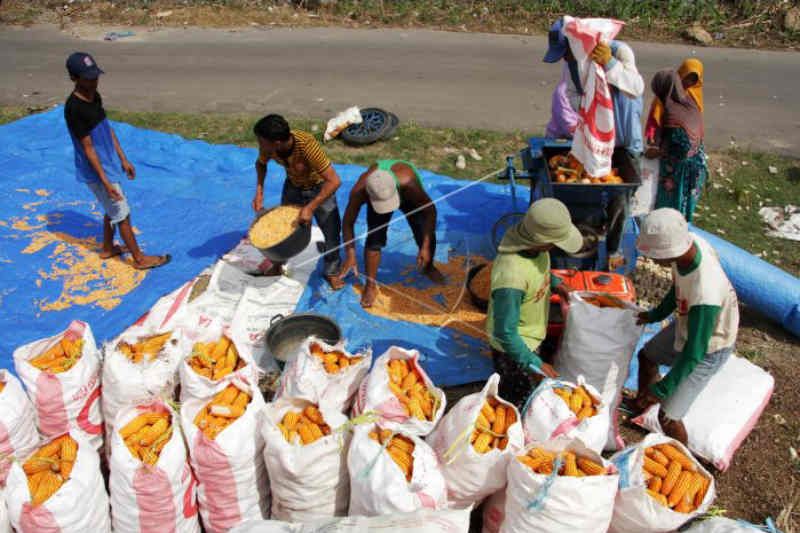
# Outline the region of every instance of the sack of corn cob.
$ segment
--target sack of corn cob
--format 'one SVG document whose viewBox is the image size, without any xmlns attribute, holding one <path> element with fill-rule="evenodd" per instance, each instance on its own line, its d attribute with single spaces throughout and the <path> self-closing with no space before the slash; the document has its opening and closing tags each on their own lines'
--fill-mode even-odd
<svg viewBox="0 0 800 533">
<path fill-rule="evenodd" d="M 103 445 L 103 422 L 101 409 L 100 358 L 90 327 L 86 322 L 74 320 L 65 331 L 55 336 L 30 343 L 16 349 L 13 355 L 15 368 L 36 408 L 40 433 L 46 437 L 53 437 L 71 431 L 81 434 L 97 450 Z"/>
<path fill-rule="evenodd" d="M 741 520 L 736 520 L 719 516 L 699 519 L 691 524 L 688 528 L 683 530 L 683 533 L 775 533 L 779 533 L 775 527 L 764 526 L 760 526 Z"/>
<path fill-rule="evenodd" d="M 629 365 L 643 328 L 636 324 L 636 314 L 641 310 L 629 303 L 624 309 L 612 307 L 599 307 L 586 301 L 579 292 L 575 291 L 570 294 L 565 327 L 559 351 L 554 365 L 561 379 L 575 383 L 581 375 L 587 383 L 603 394 L 604 398 L 608 399 L 609 431 L 605 449 L 610 450 L 619 450 L 625 445 L 620 433 L 616 412 L 621 399 L 622 388 L 628 376 Z M 613 387 L 606 387 L 609 382 L 613 383 Z"/>
<path fill-rule="evenodd" d="M 369 371 L 372 359 L 371 349 L 366 349 L 363 353 L 353 354 L 346 352 L 343 341 L 334 347 L 314 337 L 309 337 L 301 346 L 296 357 L 287 364 L 282 375 L 279 387 L 276 393 L 276 399 L 281 397 L 294 398 L 304 398 L 314 402 L 324 400 L 325 405 L 343 412 L 348 412 L 359 386 Z"/>
<path fill-rule="evenodd" d="M 114 531 L 118 533 L 138 533 L 152 528 L 177 533 L 194 533 L 200 531 L 196 500 L 196 483 L 190 468 L 178 416 L 167 404 L 157 400 L 150 403 L 121 409 L 116 419 L 110 443 L 112 450 L 110 461 L 110 495 L 112 507 L 112 522 Z"/>
<path fill-rule="evenodd" d="M 221 321 L 213 320 L 208 323 L 207 327 L 191 331 L 183 330 L 187 338 L 188 353 L 180 364 L 179 369 L 181 387 L 180 398 L 182 403 L 190 398 L 207 399 L 216 392 L 221 382 L 235 376 L 250 383 L 257 382 L 258 369 L 250 355 L 237 340 L 228 327 L 224 327 Z"/>
<path fill-rule="evenodd" d="M 99 456 L 93 445 L 85 439 L 81 432 L 72 431 L 44 442 L 29 456 L 13 463 L 7 482 L 6 495 L 11 525 L 20 533 L 59 532 L 63 533 L 110 532 L 109 502 L 100 468 Z"/>
<path fill-rule="evenodd" d="M 483 502 L 482 524 L 481 533 L 499 533 L 501 527 L 505 517 L 506 486 L 493 494 Z"/>
<path fill-rule="evenodd" d="M 357 416 L 363 413 L 377 413 L 383 426 L 422 436 L 429 434 L 436 425 L 445 411 L 446 399 L 443 391 L 434 385 L 419 363 L 420 353 L 415 350 L 407 350 L 393 345 L 376 360 L 371 371 L 360 385 L 353 407 L 353 414 Z"/>
<path fill-rule="evenodd" d="M 356 427 L 350 446 L 347 463 L 350 479 L 350 515 L 374 516 L 398 513 L 408 513 L 424 509 L 435 510 L 447 508 L 447 487 L 435 453 L 432 448 L 419 437 L 410 432 L 392 430 L 376 424 L 364 424 Z"/>
<path fill-rule="evenodd" d="M 215 394 L 208 398 L 190 398 L 181 405 L 181 424 L 188 446 L 191 466 L 198 482 L 198 504 L 205 531 L 212 533 L 227 531 L 243 521 L 263 519 L 268 516 L 269 504 L 269 483 L 263 457 L 264 442 L 260 430 L 261 411 L 265 404 L 255 382 L 250 382 L 235 376 L 229 376 L 218 384 Z"/>
<path fill-rule="evenodd" d="M 681 443 L 663 435 L 652 433 L 639 443 L 615 454 L 611 459 L 621 473 L 619 490 L 610 531 L 617 533 L 658 533 L 676 530 L 691 519 L 707 511 L 715 497 L 715 485 L 713 477 L 691 454 Z"/>
<path fill-rule="evenodd" d="M 107 441 L 111 440 L 115 421 L 120 410 L 125 407 L 147 403 L 158 397 L 173 398 L 178 380 L 177 372 L 182 356 L 186 350 L 184 337 L 177 331 L 161 331 L 156 333 L 134 326 L 103 347 L 102 381 L 103 385 L 102 408 L 106 429 Z"/>
<path fill-rule="evenodd" d="M 694 399 L 683 421 L 688 437 L 688 446 L 691 451 L 715 466 L 720 471 L 727 470 L 735 452 L 757 422 L 772 395 L 775 379 L 766 371 L 743 358 L 732 355 Z M 661 433 L 662 429 L 659 420 L 659 405 L 654 405 L 632 421 L 650 431 Z"/>
<path fill-rule="evenodd" d="M 10 522 L 7 509 L 5 492 L 4 485 L 0 485 L 0 533 L 13 533 Z"/>
<path fill-rule="evenodd" d="M 437 454 L 448 488 L 448 498 L 451 505 L 460 508 L 476 503 L 505 486 L 507 462 L 523 447 L 522 426 L 518 412 L 513 405 L 501 399 L 498 394 L 499 374 L 492 374 L 481 392 L 462 397 L 442 419 L 426 440 Z"/>
<path fill-rule="evenodd" d="M 503 521 L 500 529 L 500 533 L 525 533 L 533 531 L 567 531 L 606 532 L 612 517 L 615 497 L 620 477 L 613 465 L 608 463 L 597 453 L 584 446 L 579 439 L 560 438 L 543 443 L 533 443 L 525 448 L 508 466 L 508 481 Z"/>
<path fill-rule="evenodd" d="M 271 518 L 292 522 L 306 522 L 318 519 L 347 515 L 349 500 L 349 482 L 346 463 L 350 434 L 346 426 L 348 419 L 340 411 L 325 404 L 319 405 L 303 399 L 283 398 L 267 405 L 263 411 L 262 434 L 265 442 L 264 457 L 270 481 L 272 499 Z"/>
<path fill-rule="evenodd" d="M 142 331 L 157 332 L 170 331 L 175 329 L 184 319 L 187 308 L 192 292 L 194 286 L 197 282 L 199 278 L 194 278 L 165 296 L 158 299 L 155 304 L 134 323 L 133 327 L 141 328 Z"/>
<path fill-rule="evenodd" d="M 33 406 L 24 391 L 18 379 L 5 369 L 0 369 L 0 487 L 4 484 L 13 460 L 27 457 L 39 443 L 39 435 L 36 428 L 36 413 Z"/>
<path fill-rule="evenodd" d="M 586 447 L 600 453 L 606 445 L 609 427 L 608 402 L 603 399 L 597 389 L 586 383 L 581 375 L 576 383 L 560 380 L 546 379 L 534 390 L 523 409 L 522 421 L 526 443 L 534 442 L 543 442 L 561 436 L 569 438 L 580 438 Z"/>
</svg>

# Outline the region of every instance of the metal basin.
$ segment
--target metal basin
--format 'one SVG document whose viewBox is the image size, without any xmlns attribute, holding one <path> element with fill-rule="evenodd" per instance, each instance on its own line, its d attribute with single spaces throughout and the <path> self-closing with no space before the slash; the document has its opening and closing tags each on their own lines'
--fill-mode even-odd
<svg viewBox="0 0 800 533">
<path fill-rule="evenodd" d="M 315 336 L 329 344 L 335 344 L 341 340 L 341 331 L 338 325 L 331 319 L 325 316 L 311 313 L 301 313 L 287 316 L 277 315 L 273 318 L 270 326 L 266 334 L 266 342 L 268 350 L 277 361 L 286 362 L 294 358 L 301 343 L 311 336 Z"/>
<path fill-rule="evenodd" d="M 304 250 L 310 242 L 311 234 L 311 226 L 310 225 L 300 225 L 287 237 L 282 241 L 268 248 L 259 248 L 259 251 L 272 262 L 280 263 L 284 263 Z M 262 217 L 269 212 L 277 208 L 277 206 L 270 209 L 261 210 L 252 224 L 251 227 Z"/>
</svg>

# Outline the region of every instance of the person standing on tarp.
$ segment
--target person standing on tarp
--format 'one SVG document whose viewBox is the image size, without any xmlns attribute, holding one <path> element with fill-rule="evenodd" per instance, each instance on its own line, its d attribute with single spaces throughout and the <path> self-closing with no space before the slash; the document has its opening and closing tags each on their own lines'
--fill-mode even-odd
<svg viewBox="0 0 800 533">
<path fill-rule="evenodd" d="M 340 268 L 340 240 L 341 220 L 335 194 L 341 183 L 340 177 L 317 141 L 310 133 L 291 129 L 287 121 L 280 115 L 270 114 L 259 120 L 253 128 L 259 144 L 259 156 L 255 163 L 257 178 L 256 192 L 252 205 L 256 212 L 263 210 L 263 193 L 268 161 L 273 160 L 285 168 L 286 176 L 282 191 L 281 204 L 303 206 L 298 219 L 301 224 L 310 224 L 313 216 L 324 235 L 324 276 L 333 289 L 339 289 L 344 285 L 337 276 Z M 280 275 L 283 266 L 275 263 L 266 275 Z"/>
<path fill-rule="evenodd" d="M 723 366 L 733 351 L 738 331 L 739 315 L 737 296 L 720 263 L 716 252 L 706 241 L 689 232 L 688 225 L 681 213 L 671 208 L 661 208 L 650 213 L 642 224 L 636 247 L 659 265 L 672 267 L 673 286 L 657 307 L 638 316 L 639 324 L 662 321 L 676 311 L 676 320 L 662 330 L 647 343 L 638 354 L 639 365 L 637 407 L 643 411 L 660 402 L 659 422 L 665 434 L 687 445 L 688 437 L 683 421 L 692 404 L 710 380 Z M 662 378 L 659 373 L 659 365 L 671 365 L 669 373 Z"/>
<path fill-rule="evenodd" d="M 101 97 L 97 90 L 99 76 L 104 73 L 88 53 L 76 52 L 69 56 L 66 62 L 67 72 L 76 86 L 65 102 L 64 115 L 73 145 L 77 180 L 87 185 L 105 211 L 103 219 L 103 242 L 100 257 L 106 259 L 130 252 L 133 260 L 132 267 L 142 270 L 163 266 L 171 260 L 170 255 L 152 256 L 145 255 L 140 249 L 131 224 L 129 206 L 122 190 L 120 182 L 126 175 L 132 181 L 135 177 L 135 169 L 128 160 L 106 116 Z M 126 247 L 114 245 L 114 235 L 117 228 Z"/>
<path fill-rule="evenodd" d="M 364 257 L 366 279 L 361 301 L 362 308 L 372 307 L 377 295 L 376 277 L 381 258 L 381 249 L 386 246 L 388 229 L 393 212 L 399 208 L 405 215 L 418 247 L 417 268 L 436 283 L 444 283 L 444 278 L 436 267 L 434 261 L 436 246 L 436 208 L 424 188 L 420 174 L 412 163 L 398 160 L 380 160 L 359 177 L 352 189 L 343 220 L 343 235 L 346 251 L 346 258 L 339 276 L 340 281 L 352 271 L 358 274 L 354 235 L 354 225 L 362 206 L 367 203 L 367 221 L 368 231 L 365 242 Z"/>
<path fill-rule="evenodd" d="M 494 368 L 500 376 L 500 396 L 521 408 L 543 375 L 557 378 L 557 373 L 550 364 L 543 362 L 536 352 L 546 335 L 551 290 L 555 290 L 562 298 L 568 298 L 569 288 L 559 277 L 551 276 L 549 251 L 555 246 L 568 253 L 576 253 L 583 245 L 582 235 L 572 223 L 568 209 L 561 201 L 547 197 L 533 203 L 520 223 L 508 230 L 501 241 L 492 267 L 490 297 L 486 325 L 492 351 Z"/>
<path fill-rule="evenodd" d="M 604 68 L 612 97 L 615 122 L 615 146 L 624 147 L 636 162 L 641 157 L 643 150 L 643 140 L 641 118 L 643 106 L 644 81 L 637 68 L 634 54 L 630 46 L 620 41 L 614 40 L 609 43 L 598 43 L 591 54 L 593 60 Z M 563 59 L 562 76 L 553 94 L 551 119 L 546 128 L 546 138 L 572 138 L 579 121 L 579 112 L 581 99 L 584 93 L 577 63 L 570 49 L 569 41 L 564 33 L 564 22 L 561 17 L 551 27 L 548 38 L 549 46 L 543 61 L 549 63 L 555 63 Z"/>
</svg>

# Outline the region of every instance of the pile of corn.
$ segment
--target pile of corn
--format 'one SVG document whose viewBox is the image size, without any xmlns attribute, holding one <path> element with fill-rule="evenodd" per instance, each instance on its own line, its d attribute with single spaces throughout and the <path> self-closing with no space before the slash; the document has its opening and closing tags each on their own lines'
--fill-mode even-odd
<svg viewBox="0 0 800 533">
<path fill-rule="evenodd" d="M 561 398 L 580 421 L 597 415 L 597 403 L 583 386 L 579 386 L 573 389 L 567 386 L 560 386 L 553 389 L 553 392 Z"/>
<path fill-rule="evenodd" d="M 23 469 L 27 477 L 28 485 L 31 497 L 31 505 L 37 506 L 43 503 L 60 489 L 64 482 L 69 478 L 77 456 L 78 443 L 70 435 L 66 434 L 51 441 L 38 449 L 23 465 Z"/>
<path fill-rule="evenodd" d="M 5 382 L 1 381 L 0 382 L 0 392 L 2 392 L 4 390 L 5 386 Z"/>
<path fill-rule="evenodd" d="M 590 459 L 579 456 L 571 451 L 564 451 L 557 454 L 540 448 L 532 448 L 526 455 L 522 455 L 517 457 L 520 462 L 533 470 L 537 474 L 549 475 L 553 473 L 557 459 L 560 459 L 561 463 L 557 475 L 563 476 L 576 477 L 603 475 L 607 473 L 606 468 Z"/>
<path fill-rule="evenodd" d="M 646 448 L 643 468 L 644 474 L 647 481 L 647 491 L 650 496 L 661 504 L 681 513 L 691 513 L 700 506 L 710 485 L 710 479 L 698 471 L 694 461 L 685 455 L 677 448 L 669 444 L 662 444 Z"/>
<path fill-rule="evenodd" d="M 657 306 L 673 285 L 670 268 L 660 266 L 648 258 L 643 257 L 639 257 L 637 261 L 635 270 L 630 277 L 636 289 L 637 300 L 637 304 L 643 307 L 648 308 Z"/>
<path fill-rule="evenodd" d="M 263 249 L 272 247 L 289 237 L 299 225 L 298 218 L 302 207 L 291 205 L 285 205 L 273 209 L 261 216 L 249 230 L 249 240 L 255 247 Z"/>
<path fill-rule="evenodd" d="M 278 427 L 289 444 L 296 444 L 307 445 L 312 443 L 323 437 L 331 434 L 331 429 L 325 421 L 321 413 L 316 405 L 310 404 L 301 411 L 287 411 Z"/>
<path fill-rule="evenodd" d="M 402 405 L 407 415 L 425 421 L 431 421 L 437 406 L 437 399 L 426 387 L 423 379 L 414 366 L 401 359 L 393 359 L 387 365 L 387 369 L 390 380 L 388 385 Z"/>
<path fill-rule="evenodd" d="M 610 295 L 597 293 L 581 297 L 586 302 L 600 308 L 612 308 L 625 309 L 625 304 L 620 300 Z"/>
<path fill-rule="evenodd" d="M 139 415 L 119 430 L 120 434 L 132 456 L 146 464 L 155 465 L 164 447 L 170 439 L 173 431 L 170 414 L 166 412 L 148 412 Z"/>
<path fill-rule="evenodd" d="M 152 361 L 160 353 L 164 346 L 171 336 L 172 332 L 165 333 L 143 337 L 136 342 L 132 344 L 122 341 L 118 344 L 117 349 L 125 355 L 129 360 L 135 364 L 141 363 L 143 360 Z"/>
<path fill-rule="evenodd" d="M 491 283 L 492 263 L 490 262 L 483 266 L 473 277 L 470 282 L 469 288 L 472 294 L 488 302 L 490 297 Z"/>
<path fill-rule="evenodd" d="M 224 336 L 217 341 L 205 343 L 201 342 L 195 344 L 193 348 L 192 353 L 187 362 L 195 372 L 205 377 L 216 381 L 241 368 L 245 365 L 244 361 L 240 359 L 236 347 L 228 337 Z"/>
<path fill-rule="evenodd" d="M 496 398 L 488 397 L 484 403 L 476 420 L 476 427 L 471 436 L 470 441 L 475 451 L 481 454 L 486 453 L 493 449 L 504 450 L 508 443 L 507 431 L 509 427 L 516 422 L 516 415 L 512 407 L 501 405 Z"/>
<path fill-rule="evenodd" d="M 413 452 L 415 448 L 414 442 L 410 439 L 401 435 L 395 435 L 389 430 L 377 428 L 369 433 L 370 438 L 385 447 L 386 451 L 404 474 L 407 482 L 411 481 L 413 473 Z"/>
<path fill-rule="evenodd" d="M 40 370 L 55 374 L 67 371 L 75 365 L 82 355 L 83 343 L 83 339 L 69 339 L 63 336 L 60 341 L 44 352 L 36 357 L 30 360 L 30 364 Z"/>
<path fill-rule="evenodd" d="M 251 396 L 246 390 L 241 390 L 232 383 L 216 395 L 204 408 L 199 411 L 195 417 L 194 423 L 208 438 L 212 440 L 227 427 L 243 415 L 251 400 Z"/>
<path fill-rule="evenodd" d="M 359 356 L 348 358 L 342 351 L 336 351 L 326 352 L 320 344 L 313 342 L 310 346 L 310 351 L 312 355 L 321 361 L 327 373 L 331 374 L 335 374 L 348 367 L 359 363 L 364 358 Z"/>
</svg>

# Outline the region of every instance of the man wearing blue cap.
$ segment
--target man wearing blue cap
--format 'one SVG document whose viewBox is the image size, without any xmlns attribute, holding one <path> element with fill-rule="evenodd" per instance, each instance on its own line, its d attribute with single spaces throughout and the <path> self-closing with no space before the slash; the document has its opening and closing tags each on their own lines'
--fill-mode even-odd
<svg viewBox="0 0 800 533">
<path fill-rule="evenodd" d="M 130 222 L 130 210 L 119 182 L 126 175 L 132 181 L 135 177 L 135 169 L 127 159 L 106 116 L 101 97 L 97 91 L 98 79 L 103 72 L 89 54 L 76 51 L 67 58 L 66 67 L 70 77 L 76 86 L 65 103 L 64 114 L 74 148 L 77 180 L 87 185 L 104 209 L 102 258 L 107 259 L 129 251 L 132 256 L 134 268 L 143 270 L 162 266 L 170 261 L 170 255 L 147 256 L 140 250 Z M 117 226 L 126 248 L 114 245 L 114 234 Z"/>
<path fill-rule="evenodd" d="M 591 55 L 592 59 L 604 68 L 612 96 L 615 121 L 615 145 L 624 147 L 636 160 L 642 155 L 643 147 L 641 117 L 644 82 L 636 67 L 634 54 L 630 46 L 620 41 L 613 40 L 609 43 L 598 43 Z M 564 21 L 562 17 L 552 25 L 548 35 L 549 45 L 543 60 L 548 63 L 555 63 L 563 59 L 565 63 L 562 73 L 562 77 L 553 94 L 551 119 L 547 126 L 546 136 L 550 138 L 572 138 L 578 123 L 578 113 L 583 90 L 577 62 L 570 49 L 569 42 L 564 32 Z"/>
</svg>

